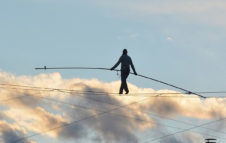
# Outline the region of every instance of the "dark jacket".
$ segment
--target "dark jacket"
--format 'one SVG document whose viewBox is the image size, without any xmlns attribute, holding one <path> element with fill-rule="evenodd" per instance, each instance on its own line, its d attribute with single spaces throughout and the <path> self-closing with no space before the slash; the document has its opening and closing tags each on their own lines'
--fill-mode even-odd
<svg viewBox="0 0 226 143">
<path fill-rule="evenodd" d="M 131 58 L 129 58 L 131 57 L 126 54 L 124 54 L 119 58 L 118 62 L 110 69 L 115 69 L 121 62 L 121 70 L 127 69 L 131 67 L 130 66 L 132 67 L 134 73 L 136 73 L 136 71 Z"/>
</svg>

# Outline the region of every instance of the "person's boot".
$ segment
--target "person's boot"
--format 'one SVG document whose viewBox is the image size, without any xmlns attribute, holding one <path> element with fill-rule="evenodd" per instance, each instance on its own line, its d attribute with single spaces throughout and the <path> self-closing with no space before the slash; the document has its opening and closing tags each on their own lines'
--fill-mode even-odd
<svg viewBox="0 0 226 143">
<path fill-rule="evenodd" d="M 128 94 L 129 92 L 129 90 L 127 90 L 125 94 Z"/>
</svg>

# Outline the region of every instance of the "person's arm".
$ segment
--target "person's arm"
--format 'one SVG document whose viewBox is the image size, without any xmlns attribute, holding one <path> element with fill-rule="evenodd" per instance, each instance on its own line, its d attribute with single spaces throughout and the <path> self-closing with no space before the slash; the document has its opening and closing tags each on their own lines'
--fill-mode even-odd
<svg viewBox="0 0 226 143">
<path fill-rule="evenodd" d="M 121 61 L 121 56 L 118 61 L 111 69 L 112 70 L 113 70 L 119 65 Z"/>
<path fill-rule="evenodd" d="M 131 66 L 133 71 L 136 76 L 137 74 L 137 73 L 133 64 L 132 59 L 131 60 Z"/>
</svg>

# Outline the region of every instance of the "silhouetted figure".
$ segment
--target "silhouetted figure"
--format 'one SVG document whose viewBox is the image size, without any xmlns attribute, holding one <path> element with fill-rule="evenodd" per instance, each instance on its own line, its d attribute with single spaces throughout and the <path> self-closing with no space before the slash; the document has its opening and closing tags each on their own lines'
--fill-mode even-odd
<svg viewBox="0 0 226 143">
<path fill-rule="evenodd" d="M 112 70 L 114 70 L 121 62 L 121 86 L 119 92 L 119 94 L 122 94 L 123 92 L 123 88 L 126 92 L 127 95 L 129 92 L 126 80 L 130 72 L 130 66 L 131 66 L 135 75 L 137 75 L 136 71 L 131 58 L 127 55 L 127 50 L 125 49 L 124 48 L 122 56 L 120 57 L 118 61 L 111 69 Z"/>
</svg>

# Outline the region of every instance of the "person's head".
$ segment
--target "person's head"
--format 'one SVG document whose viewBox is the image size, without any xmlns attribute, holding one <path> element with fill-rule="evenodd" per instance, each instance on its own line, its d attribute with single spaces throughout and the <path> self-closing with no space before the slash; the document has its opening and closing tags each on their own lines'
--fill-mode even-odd
<svg viewBox="0 0 226 143">
<path fill-rule="evenodd" d="M 123 55 L 127 54 L 127 49 L 124 49 L 123 51 Z"/>
</svg>

